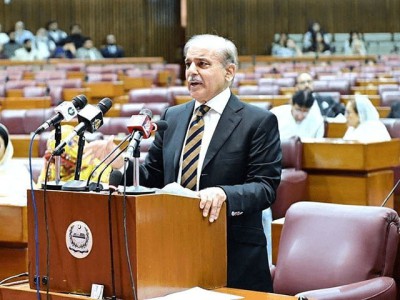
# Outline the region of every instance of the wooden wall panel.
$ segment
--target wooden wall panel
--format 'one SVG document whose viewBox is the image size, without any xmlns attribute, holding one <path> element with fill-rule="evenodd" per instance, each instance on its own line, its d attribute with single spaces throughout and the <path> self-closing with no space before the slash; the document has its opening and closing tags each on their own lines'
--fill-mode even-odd
<svg viewBox="0 0 400 300">
<path fill-rule="evenodd" d="M 400 20 L 398 16 L 400 11 L 400 0 L 336 0 L 332 1 L 320 0 L 223 0 L 216 1 L 210 0 L 187 0 L 188 11 L 187 15 L 188 21 L 186 36 L 189 37 L 195 34 L 207 32 L 217 32 L 234 40 L 241 55 L 263 54 L 270 45 L 276 32 L 305 33 L 309 23 L 314 20 L 318 21 L 327 32 L 348 32 L 352 30 L 358 30 L 362 32 L 400 32 Z M 234 13 L 231 12 L 230 5 L 235 6 Z M 229 27 L 232 23 L 234 17 L 236 25 Z"/>
<path fill-rule="evenodd" d="M 400 32 L 400 1 L 396 0 L 252 0 L 187 0 L 187 25 L 186 30 L 180 27 L 180 0 L 12 0 L 9 5 L 0 0 L 0 22 L 5 30 L 10 30 L 18 20 L 23 20 L 28 28 L 34 32 L 51 19 L 56 19 L 64 30 L 69 31 L 69 26 L 75 22 L 81 24 L 84 34 L 91 37 L 99 47 L 108 33 L 114 33 L 119 43 L 125 47 L 128 56 L 164 56 L 168 62 L 176 62 L 181 60 L 181 49 L 186 39 L 194 34 L 205 33 L 216 33 L 233 39 L 237 45 L 240 55 L 266 54 L 276 32 L 304 33 L 310 20 L 318 20 L 327 32 L 347 32 L 354 29 L 364 32 Z"/>
<path fill-rule="evenodd" d="M 118 43 L 124 47 L 127 56 L 164 56 L 168 62 L 176 60 L 176 49 L 182 45 L 182 29 L 180 25 L 180 0 L 70 0 L 11 0 L 10 5 L 0 1 L 0 22 L 3 26 L 3 30 L 7 31 L 12 29 L 16 21 L 22 20 L 31 31 L 35 33 L 38 28 L 44 26 L 50 19 L 57 19 L 60 27 L 68 33 L 70 25 L 74 23 L 80 24 L 84 35 L 90 36 L 98 47 L 104 43 L 106 34 L 112 33 L 116 35 Z"/>
</svg>

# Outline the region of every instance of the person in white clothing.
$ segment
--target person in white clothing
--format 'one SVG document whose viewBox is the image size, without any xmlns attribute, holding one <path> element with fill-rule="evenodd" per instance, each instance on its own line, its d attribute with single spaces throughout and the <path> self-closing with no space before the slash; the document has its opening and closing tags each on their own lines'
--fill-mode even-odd
<svg viewBox="0 0 400 300">
<path fill-rule="evenodd" d="M 366 95 L 356 95 L 354 99 L 347 102 L 345 117 L 346 115 L 348 129 L 343 137 L 344 140 L 350 140 L 362 142 L 372 142 L 387 141 L 391 139 L 390 135 L 385 125 L 380 121 L 378 112 Z"/>
<path fill-rule="evenodd" d="M 307 89 L 305 90 L 300 90 L 295 93 L 292 98 L 291 104 L 283 105 L 272 108 L 271 111 L 277 116 L 281 140 L 289 138 L 293 136 L 298 136 L 301 138 L 322 138 L 324 135 L 324 121 L 317 103 L 311 91 Z"/>
<path fill-rule="evenodd" d="M 9 133 L 6 127 L 2 124 L 0 124 L 0 198 L 0 204 L 26 205 L 27 193 L 27 189 L 30 188 L 30 175 L 26 166 L 20 161 L 13 159 L 13 155 L 14 151 L 12 143 L 9 137 Z"/>
</svg>

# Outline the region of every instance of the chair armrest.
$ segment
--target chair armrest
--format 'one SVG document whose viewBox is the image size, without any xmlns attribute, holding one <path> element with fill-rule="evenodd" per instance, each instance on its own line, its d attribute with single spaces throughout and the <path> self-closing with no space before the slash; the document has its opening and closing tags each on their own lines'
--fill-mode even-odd
<svg viewBox="0 0 400 300">
<path fill-rule="evenodd" d="M 296 297 L 303 297 L 321 300 L 367 299 L 391 299 L 396 300 L 396 284 L 393 278 L 387 277 L 379 277 L 372 279 L 358 282 L 351 284 L 339 286 L 331 288 L 321 289 L 303 292 L 296 295 Z"/>
</svg>

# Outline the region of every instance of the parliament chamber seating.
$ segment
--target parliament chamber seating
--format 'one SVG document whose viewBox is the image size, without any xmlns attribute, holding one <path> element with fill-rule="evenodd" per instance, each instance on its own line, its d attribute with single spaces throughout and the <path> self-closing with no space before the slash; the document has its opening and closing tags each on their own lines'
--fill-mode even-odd
<svg viewBox="0 0 400 300">
<path fill-rule="evenodd" d="M 399 283 L 398 278 L 394 276 L 395 266 L 399 240 L 399 217 L 395 211 L 386 207 L 351 205 L 311 202 L 306 201 L 293 204 L 287 212 L 280 238 L 278 255 L 276 265 L 271 267 L 273 282 L 274 292 L 279 294 L 294 295 L 311 299 L 380 299 L 385 300 L 396 299 L 396 290 Z"/>
<path fill-rule="evenodd" d="M 5 125 L 8 129 L 10 134 L 29 134 L 33 132 L 43 123 L 51 117 L 54 113 L 54 108 L 48 108 L 46 109 L 5 109 L 0 111 L 0 122 Z"/>
<path fill-rule="evenodd" d="M 170 105 L 172 105 L 173 101 L 171 94 L 168 88 L 164 87 L 156 87 L 154 88 L 150 88 L 138 89 L 130 90 L 128 95 L 129 103 L 166 103 Z"/>
<path fill-rule="evenodd" d="M 307 173 L 302 168 L 302 144 L 299 137 L 296 136 L 288 139 L 281 140 L 282 156 L 282 169 L 281 182 L 277 190 L 277 193 L 275 201 L 271 207 L 273 220 L 284 217 L 288 209 L 293 203 L 305 200 L 307 185 Z"/>
<path fill-rule="evenodd" d="M 381 95 L 381 106 L 388 106 L 390 107 L 393 103 L 398 102 L 400 101 L 400 90 L 396 90 L 398 91 L 383 91 Z"/>
<path fill-rule="evenodd" d="M 153 116 L 159 115 L 157 116 L 159 116 L 164 112 L 166 108 L 170 106 L 169 103 L 125 103 L 127 104 L 122 104 L 120 110 L 120 117 L 132 117 L 130 116 L 139 114 L 142 109 L 145 108 L 149 109 L 153 114 Z"/>
</svg>

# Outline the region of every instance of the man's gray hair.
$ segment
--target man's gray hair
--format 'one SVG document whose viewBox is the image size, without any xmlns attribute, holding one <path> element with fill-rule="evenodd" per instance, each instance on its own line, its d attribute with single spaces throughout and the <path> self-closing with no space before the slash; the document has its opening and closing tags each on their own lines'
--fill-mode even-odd
<svg viewBox="0 0 400 300">
<path fill-rule="evenodd" d="M 196 46 L 201 47 L 207 49 L 213 49 L 217 51 L 221 56 L 223 65 L 226 66 L 232 63 L 238 67 L 238 54 L 237 49 L 233 42 L 227 39 L 220 36 L 208 34 L 203 34 L 201 35 L 196 35 L 190 38 L 186 44 L 184 48 L 184 56 L 186 57 L 188 49 L 192 46 Z"/>
</svg>

